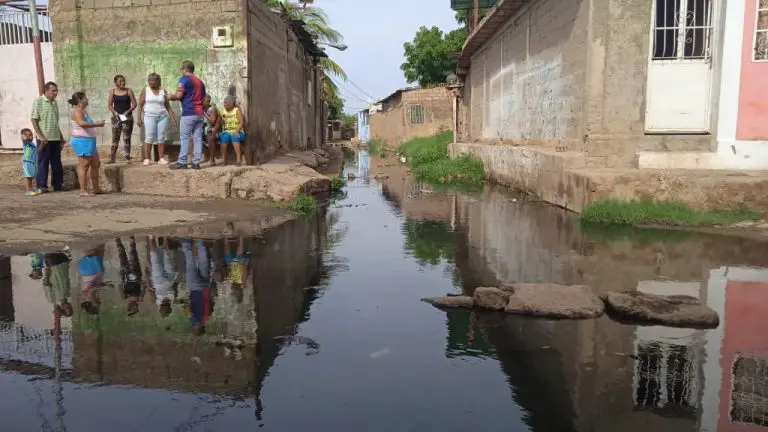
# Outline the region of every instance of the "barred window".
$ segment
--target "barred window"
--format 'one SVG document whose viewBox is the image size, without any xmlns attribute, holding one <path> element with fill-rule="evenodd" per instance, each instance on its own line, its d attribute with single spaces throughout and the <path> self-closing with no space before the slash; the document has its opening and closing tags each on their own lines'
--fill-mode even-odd
<svg viewBox="0 0 768 432">
<path fill-rule="evenodd" d="M 732 366 L 732 386 L 730 416 L 731 422 L 764 426 L 768 426 L 768 359 L 755 357 L 746 357 L 738 356 Z"/>
<path fill-rule="evenodd" d="M 753 61 L 768 61 L 768 0 L 760 0 L 758 3 L 758 7 L 756 20 Z"/>
<path fill-rule="evenodd" d="M 425 110 L 423 105 L 413 105 L 409 107 L 410 115 L 410 122 L 414 124 L 423 124 L 425 121 Z"/>
</svg>

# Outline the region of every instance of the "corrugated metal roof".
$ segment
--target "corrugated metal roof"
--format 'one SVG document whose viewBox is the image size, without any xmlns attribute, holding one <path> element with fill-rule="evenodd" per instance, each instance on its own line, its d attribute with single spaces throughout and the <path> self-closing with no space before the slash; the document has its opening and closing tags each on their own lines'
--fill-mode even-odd
<svg viewBox="0 0 768 432">
<path fill-rule="evenodd" d="M 471 58 L 480 48 L 484 46 L 495 33 L 521 10 L 524 5 L 529 4 L 531 0 L 498 0 L 498 2 L 472 32 L 466 40 L 459 58 L 458 66 L 461 70 L 469 67 L 471 62 Z"/>
</svg>

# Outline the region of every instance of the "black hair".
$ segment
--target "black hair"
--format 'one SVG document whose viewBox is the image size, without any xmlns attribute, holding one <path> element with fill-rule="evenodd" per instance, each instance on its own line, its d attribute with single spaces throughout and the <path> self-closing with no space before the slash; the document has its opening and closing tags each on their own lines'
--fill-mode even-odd
<svg viewBox="0 0 768 432">
<path fill-rule="evenodd" d="M 27 128 L 24 128 L 20 130 L 20 134 L 28 133 L 31 134 L 33 133 L 31 129 Z"/>
<path fill-rule="evenodd" d="M 194 73 L 195 69 L 195 66 L 193 62 L 188 60 L 186 60 L 182 62 L 181 67 L 182 68 L 188 72 L 193 73 Z"/>
<path fill-rule="evenodd" d="M 85 92 L 81 91 L 77 92 L 76 91 L 68 101 L 69 104 L 73 106 L 77 106 L 86 96 Z"/>
<path fill-rule="evenodd" d="M 114 76 L 113 80 L 116 85 L 118 80 L 119 79 L 121 78 L 125 80 L 125 77 L 123 75 L 117 74 L 119 75 L 115 75 L 115 78 Z"/>
<path fill-rule="evenodd" d="M 58 89 L 58 85 L 54 82 L 51 81 L 47 82 L 46 82 L 44 86 L 46 90 L 51 88 L 53 87 L 57 87 Z"/>
<path fill-rule="evenodd" d="M 154 78 L 160 78 L 160 75 L 156 73 L 152 72 L 154 73 L 150 73 L 147 78 L 148 80 Z"/>
</svg>

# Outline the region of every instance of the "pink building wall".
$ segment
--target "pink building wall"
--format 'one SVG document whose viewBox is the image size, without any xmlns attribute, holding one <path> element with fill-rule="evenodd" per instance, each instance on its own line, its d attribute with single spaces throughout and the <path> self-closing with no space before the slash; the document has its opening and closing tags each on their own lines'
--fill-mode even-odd
<svg viewBox="0 0 768 432">
<path fill-rule="evenodd" d="M 742 52 L 742 64 L 740 80 L 738 114 L 736 137 L 739 140 L 768 140 L 768 61 L 757 62 L 753 61 L 754 46 L 757 12 L 757 4 L 759 0 L 745 0 L 744 33 Z"/>
<path fill-rule="evenodd" d="M 754 424 L 736 423 L 730 422 L 730 405 L 732 393 L 732 365 L 739 354 L 764 358 L 768 359 L 768 334 L 758 329 L 765 329 L 765 318 L 768 314 L 768 282 L 758 282 L 728 281 L 726 286 L 725 313 L 723 318 L 724 334 L 720 361 L 722 373 L 720 400 L 718 432 L 765 432 L 765 428 Z"/>
</svg>

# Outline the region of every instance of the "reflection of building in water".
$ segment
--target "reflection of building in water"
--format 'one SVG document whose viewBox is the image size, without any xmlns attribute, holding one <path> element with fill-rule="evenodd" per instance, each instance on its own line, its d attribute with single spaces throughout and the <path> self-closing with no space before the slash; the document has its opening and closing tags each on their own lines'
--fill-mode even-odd
<svg viewBox="0 0 768 432">
<path fill-rule="evenodd" d="M 56 356 L 56 343 L 54 335 L 54 326 L 53 305 L 47 300 L 41 280 L 34 280 L 29 277 L 31 266 L 29 256 L 18 256 L 10 258 L 0 258 L 0 311 L 0 359 L 21 361 L 54 367 Z M 60 321 L 61 329 L 62 367 L 67 368 L 72 367 L 72 345 L 71 320 L 66 318 Z"/>
<path fill-rule="evenodd" d="M 657 326 L 637 327 L 635 341 L 635 364 L 633 382 L 634 405 L 637 409 L 669 417 L 687 418 L 696 421 L 700 402 L 703 379 L 700 365 L 704 358 L 700 343 L 704 336 L 702 331 Z M 687 295 L 698 298 L 701 286 L 698 282 L 685 283 L 677 282 L 641 281 L 637 291 L 660 295 Z"/>
<path fill-rule="evenodd" d="M 455 220 L 455 263 L 464 291 L 504 282 L 526 282 L 585 283 L 601 293 L 611 290 L 637 290 L 661 294 L 686 294 L 699 298 L 719 313 L 723 323 L 718 329 L 706 331 L 624 325 L 603 317 L 596 320 L 572 321 L 550 321 L 507 316 L 500 318 L 480 316 L 481 333 L 486 335 L 510 382 L 512 398 L 524 410 L 528 424 L 535 430 L 644 431 L 738 431 L 764 424 L 768 405 L 764 396 L 764 366 L 768 361 L 768 333 L 762 331 L 768 311 L 768 271 L 728 269 L 709 270 L 730 263 L 764 264 L 767 244 L 751 239 L 691 235 L 670 240 L 671 233 L 663 233 L 660 240 L 632 241 L 632 232 L 612 237 L 608 231 L 600 237 L 586 237 L 564 212 L 523 203 L 511 203 L 507 195 L 486 188 L 481 201 L 458 196 Z M 450 355 L 461 355 L 460 350 L 452 349 Z M 462 334 L 451 328 L 449 334 Z"/>
<path fill-rule="evenodd" d="M 712 387 L 706 395 L 708 404 L 711 408 L 705 424 L 720 431 L 765 431 L 768 426 L 768 334 L 765 330 L 768 313 L 768 270 L 747 268 L 723 267 L 711 271 L 708 286 L 710 296 L 717 297 L 717 301 L 709 301 L 710 306 L 720 313 L 722 323 L 718 330 L 709 334 L 707 339 L 708 367 L 708 378 L 714 377 Z"/>
<path fill-rule="evenodd" d="M 369 176 L 369 154 L 367 150 L 361 149 L 358 154 L 358 177 L 364 179 Z"/>
</svg>

